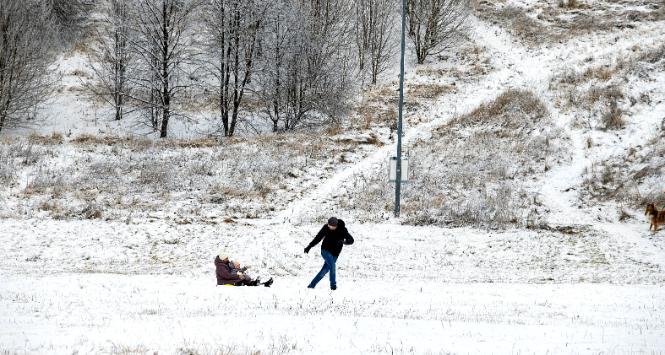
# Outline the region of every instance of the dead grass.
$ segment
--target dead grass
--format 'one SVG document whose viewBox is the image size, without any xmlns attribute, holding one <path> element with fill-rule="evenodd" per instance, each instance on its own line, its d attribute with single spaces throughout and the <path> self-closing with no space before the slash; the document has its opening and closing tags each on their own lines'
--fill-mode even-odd
<svg viewBox="0 0 665 355">
<path fill-rule="evenodd" d="M 522 7 L 514 6 L 506 6 L 501 2 L 482 1 L 475 11 L 478 17 L 492 22 L 507 29 L 514 36 L 531 46 L 540 46 L 550 43 L 556 43 L 592 33 L 605 32 L 621 29 L 633 29 L 641 23 L 665 20 L 665 5 L 659 4 L 652 1 L 600 0 L 591 2 L 579 0 L 560 0 L 556 1 L 536 1 Z M 531 14 L 539 14 L 533 18 Z"/>
<path fill-rule="evenodd" d="M 584 8 L 587 6 L 577 0 L 560 0 L 558 5 L 560 8 L 573 9 Z"/>
<path fill-rule="evenodd" d="M 500 95 L 494 100 L 490 102 L 482 104 L 470 113 L 452 120 L 450 125 L 474 126 L 479 126 L 486 125 L 493 126 L 497 125 L 502 128 L 507 129 L 520 129 L 524 127 L 524 119 L 535 122 L 544 118 L 548 112 L 542 101 L 535 96 L 532 92 L 523 90 L 507 90 Z"/>
<path fill-rule="evenodd" d="M 451 72 L 447 69 L 439 68 L 435 68 L 424 66 L 420 66 L 416 68 L 416 75 L 421 76 L 423 76 L 433 78 L 441 78 L 447 76 Z"/>
<path fill-rule="evenodd" d="M 460 44 L 455 51 L 442 53 L 436 56 L 440 63 L 449 63 L 454 62 L 455 64 L 450 66 L 446 65 L 442 67 L 431 65 L 418 66 L 415 74 L 427 80 L 452 79 L 451 85 L 454 90 L 455 84 L 461 80 L 478 80 L 479 78 L 488 74 L 495 69 L 492 65 L 490 54 L 485 47 L 477 46 L 473 40 L 469 38 Z M 451 56 L 456 57 L 451 61 Z"/>
<path fill-rule="evenodd" d="M 147 149 L 153 147 L 170 148 L 168 149 L 181 148 L 208 148 L 217 147 L 221 144 L 217 139 L 211 138 L 181 139 L 166 139 L 154 140 L 147 138 L 132 136 L 100 136 L 88 134 L 82 134 L 71 140 L 71 143 L 81 145 L 96 146 L 94 145 L 122 146 L 137 149 Z"/>
<path fill-rule="evenodd" d="M 643 49 L 638 46 L 632 48 L 631 54 L 620 57 L 612 62 L 591 66 L 582 71 L 569 70 L 553 77 L 550 83 L 550 90 L 559 92 L 559 98 L 556 103 L 559 108 L 570 110 L 575 113 L 575 125 L 589 129 L 600 129 L 605 130 L 620 129 L 625 126 L 625 111 L 639 102 L 651 105 L 652 101 L 649 91 L 635 93 L 633 88 L 630 96 L 624 92 L 625 87 L 635 87 L 634 83 L 628 86 L 626 83 L 652 80 L 653 75 L 659 72 L 665 71 L 665 44 L 652 48 Z"/>
<path fill-rule="evenodd" d="M 594 66 L 588 66 L 584 71 L 567 70 L 560 74 L 553 76 L 550 82 L 550 89 L 556 89 L 557 86 L 564 85 L 574 85 L 578 86 L 589 83 L 608 82 L 620 75 L 625 74 L 626 69 L 636 66 L 639 61 L 641 61 L 640 56 L 632 59 L 626 58 L 619 58 L 612 64 L 601 64 Z"/>
<path fill-rule="evenodd" d="M 455 87 L 450 85 L 430 84 L 417 84 L 409 87 L 406 93 L 410 96 L 421 99 L 435 99 L 441 96 L 455 91 Z"/>
<path fill-rule="evenodd" d="M 640 53 L 632 62 L 635 63 L 642 63 L 655 64 L 665 60 L 665 44 L 661 44 L 660 46 L 642 51 Z M 630 68 L 632 70 L 636 69 L 637 65 L 631 65 Z"/>
<path fill-rule="evenodd" d="M 132 346 L 128 345 L 113 345 L 111 352 L 112 355 L 144 355 L 150 352 L 145 345 L 136 345 Z"/>
<path fill-rule="evenodd" d="M 616 99 L 610 101 L 610 106 L 608 110 L 604 113 L 603 113 L 601 121 L 604 129 L 607 130 L 612 130 L 621 129 L 625 127 L 625 122 L 623 118 L 623 110 L 619 108 Z"/>
<path fill-rule="evenodd" d="M 394 90 L 391 86 L 384 86 L 372 90 L 366 93 L 361 102 L 357 104 L 355 108 L 356 116 L 360 118 L 361 129 L 366 130 L 371 129 L 372 126 L 387 126 L 392 127 L 396 125 L 397 119 L 397 114 L 398 92 Z"/>
<path fill-rule="evenodd" d="M 44 201 L 38 206 L 38 210 L 50 212 L 53 215 L 62 215 L 64 211 L 64 209 L 58 201 Z"/>
<path fill-rule="evenodd" d="M 64 140 L 63 133 L 55 132 L 50 135 L 41 135 L 33 133 L 28 136 L 28 140 L 31 144 L 50 145 L 56 145 L 63 144 Z"/>
<path fill-rule="evenodd" d="M 126 136 L 122 137 L 118 136 L 101 136 L 89 134 L 83 134 L 78 136 L 71 140 L 71 143 L 82 145 L 109 145 L 107 146 L 123 144 L 126 145 L 148 147 L 153 145 L 153 141 L 147 138 L 142 138 L 130 136 Z"/>
<path fill-rule="evenodd" d="M 542 44 L 546 41 L 554 41 L 558 39 L 558 35 L 552 31 L 550 27 L 545 25 L 538 20 L 531 17 L 527 14 L 524 8 L 513 6 L 498 6 L 492 2 L 482 2 L 476 11 L 477 16 L 483 19 L 505 28 L 514 36 L 520 39 L 526 44 L 533 46 L 537 46 Z"/>
<path fill-rule="evenodd" d="M 584 190 L 586 199 L 593 201 L 613 201 L 636 208 L 643 208 L 648 203 L 665 204 L 665 185 L 662 178 L 665 167 L 665 144 L 661 137 L 655 137 L 643 147 L 636 147 L 627 151 L 622 155 L 617 155 L 601 161 L 596 161 L 585 171 Z"/>
<path fill-rule="evenodd" d="M 172 148 L 211 148 L 220 146 L 221 144 L 217 139 L 211 138 L 197 138 L 199 139 L 183 140 L 168 140 L 164 142 L 164 146 Z"/>
<path fill-rule="evenodd" d="M 600 102 L 612 102 L 616 103 L 618 99 L 619 100 L 625 97 L 623 90 L 618 87 L 613 85 L 607 86 L 598 86 L 594 85 L 588 90 L 587 95 L 587 100 L 590 104 L 594 104 Z"/>
</svg>

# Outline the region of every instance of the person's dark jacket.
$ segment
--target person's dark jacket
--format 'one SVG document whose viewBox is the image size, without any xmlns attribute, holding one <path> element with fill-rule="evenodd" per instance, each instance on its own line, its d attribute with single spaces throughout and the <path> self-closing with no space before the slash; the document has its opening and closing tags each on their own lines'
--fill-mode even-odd
<svg viewBox="0 0 665 355">
<path fill-rule="evenodd" d="M 316 236 L 305 250 L 307 252 L 314 246 L 323 240 L 321 248 L 331 253 L 333 256 L 338 257 L 344 245 L 350 245 L 354 243 L 354 240 L 346 228 L 343 220 L 339 219 L 337 227 L 334 231 L 330 229 L 327 224 L 323 226 Z"/>
<path fill-rule="evenodd" d="M 232 284 L 234 285 L 242 280 L 238 277 L 237 271 L 233 270 L 233 267 L 228 260 L 226 261 L 221 260 L 217 255 L 214 261 L 216 269 L 217 285 L 223 285 Z"/>
</svg>

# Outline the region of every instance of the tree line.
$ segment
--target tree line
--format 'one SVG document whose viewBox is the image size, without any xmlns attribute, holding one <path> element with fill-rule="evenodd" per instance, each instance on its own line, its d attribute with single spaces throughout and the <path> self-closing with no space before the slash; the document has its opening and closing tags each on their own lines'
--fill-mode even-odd
<svg viewBox="0 0 665 355">
<path fill-rule="evenodd" d="M 134 119 L 146 124 L 162 137 L 167 137 L 170 123 L 175 119 L 187 119 L 191 102 L 205 98 L 215 110 L 214 120 L 221 136 L 233 136 L 243 115 L 259 116 L 269 122 L 273 132 L 280 132 L 334 122 L 344 115 L 358 90 L 377 83 L 381 77 L 395 62 L 398 47 L 401 0 L 103 0 L 92 3 L 85 0 L 1 0 L 0 5 L 0 127 L 30 118 L 47 97 L 54 84 L 47 70 L 61 46 L 77 40 L 88 43 L 88 65 L 93 77 L 84 84 L 88 92 L 111 109 L 115 120 Z M 407 0 L 408 34 L 420 65 L 430 56 L 448 48 L 460 32 L 468 13 L 468 0 Z"/>
</svg>

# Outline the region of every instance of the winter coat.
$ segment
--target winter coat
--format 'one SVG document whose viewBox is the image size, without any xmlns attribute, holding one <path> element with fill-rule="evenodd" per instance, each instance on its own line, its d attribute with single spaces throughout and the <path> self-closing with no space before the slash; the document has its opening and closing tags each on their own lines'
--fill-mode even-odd
<svg viewBox="0 0 665 355">
<path fill-rule="evenodd" d="M 225 261 L 221 260 L 217 255 L 214 261 L 216 269 L 217 286 L 218 285 L 235 284 L 242 280 L 238 275 L 237 271 L 235 271 L 229 261 Z"/>
<path fill-rule="evenodd" d="M 326 250 L 336 257 L 340 255 L 343 245 L 350 245 L 354 243 L 354 239 L 349 233 L 345 226 L 344 220 L 339 219 L 336 230 L 331 230 L 326 223 L 307 247 L 309 250 L 323 239 L 321 250 Z"/>
</svg>

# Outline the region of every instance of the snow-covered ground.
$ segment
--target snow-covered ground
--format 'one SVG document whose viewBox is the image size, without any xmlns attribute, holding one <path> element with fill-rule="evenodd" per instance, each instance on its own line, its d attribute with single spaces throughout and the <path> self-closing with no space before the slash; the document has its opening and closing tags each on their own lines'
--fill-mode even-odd
<svg viewBox="0 0 665 355">
<path fill-rule="evenodd" d="M 302 249 L 320 226 L 277 223 L 206 225 L 180 225 L 161 221 L 134 223 L 91 221 L 2 221 L 4 254 L 0 264 L 0 350 L 10 353 L 57 353 L 172 354 L 327 353 L 491 353 L 495 354 L 540 353 L 659 353 L 665 350 L 665 291 L 664 244 L 662 238 L 647 242 L 648 232 L 634 236 L 616 237 L 581 228 L 561 232 L 523 231 L 485 232 L 466 228 L 456 229 L 361 224 L 348 226 L 357 243 L 344 249 L 338 264 L 339 290 L 330 292 L 326 278 L 313 291 L 304 288 L 322 263 L 317 253 L 303 254 Z M 250 271 L 264 279 L 271 275 L 276 281 L 272 288 L 215 287 L 213 259 L 218 249 L 227 250 L 240 261 L 253 265 Z"/>
<path fill-rule="evenodd" d="M 31 223 L 4 221 L 0 285 L 0 344 L 11 353 L 149 353 L 186 353 L 186 348 L 198 353 L 250 353 L 257 350 L 268 353 L 382 353 L 394 351 L 400 353 L 651 353 L 665 350 L 665 298 L 662 250 L 626 239 L 613 239 L 583 230 L 564 233 L 525 232 L 515 231 L 492 233 L 463 229 L 422 228 L 391 225 L 350 225 L 357 243 L 344 249 L 339 265 L 339 291 L 330 292 L 325 279 L 314 291 L 304 287 L 320 265 L 317 254 L 303 255 L 302 250 L 319 226 L 294 227 L 287 224 L 203 226 L 171 225 L 160 222 L 134 224 L 99 222 L 36 221 Z M 217 250 L 223 248 L 247 263 L 253 263 L 256 275 L 276 277 L 272 289 L 215 287 L 212 260 Z"/>
<path fill-rule="evenodd" d="M 19 208 L 33 211 L 38 203 L 53 202 L 53 193 L 26 192 L 31 174 L 50 177 L 32 167 L 19 167 L 18 181 L 0 194 L 4 219 L 0 219 L 0 354 L 257 354 L 313 353 L 332 354 L 403 353 L 426 354 L 469 353 L 496 354 L 665 354 L 665 232 L 651 233 L 639 210 L 610 201 L 603 203 L 588 199 L 581 193 L 585 170 L 594 162 L 618 157 L 652 139 L 663 117 L 665 77 L 662 72 L 641 81 L 631 76 L 630 96 L 647 89 L 653 102 L 628 108 L 624 130 L 602 132 L 577 125 L 581 112 L 561 107 L 559 88 L 551 87 L 552 78 L 572 69 L 579 70 L 629 57 L 632 52 L 655 47 L 665 40 L 665 23 L 654 19 L 611 30 L 577 34 L 560 43 L 553 41 L 536 47 L 524 45 L 507 28 L 473 19 L 473 37 L 484 61 L 483 74 L 459 79 L 454 90 L 420 104 L 407 114 L 405 146 L 433 139 L 436 129 L 510 89 L 529 90 L 545 104 L 553 123 L 560 129 L 569 154 L 544 172 L 532 176 L 523 186 L 541 199 L 544 222 L 532 229 L 505 228 L 501 230 L 407 226 L 389 217 L 384 223 L 368 222 L 365 211 L 344 211 L 352 207 L 339 204 L 359 176 L 385 174 L 384 164 L 395 148 L 389 144 L 364 145 L 341 152 L 312 154 L 304 169 L 272 169 L 276 183 L 263 200 L 236 195 L 238 211 L 250 208 L 264 212 L 247 219 L 245 214 L 213 209 L 200 199 L 193 202 L 189 213 L 181 208 L 191 195 L 205 195 L 192 180 L 211 180 L 205 170 L 189 182 L 188 196 L 146 193 L 145 198 L 155 197 L 150 212 L 133 215 L 120 207 L 100 219 L 81 220 L 70 214 L 48 219 L 48 213 L 20 213 Z M 77 56 L 61 59 L 65 91 L 53 101 L 55 115 L 66 117 L 56 125 L 43 125 L 39 133 L 61 132 L 65 134 L 124 132 L 135 129 L 96 119 L 94 105 L 81 104 L 74 73 L 82 64 Z M 339 290 L 330 291 L 325 278 L 314 291 L 304 288 L 322 264 L 318 253 L 303 254 L 303 249 L 331 213 L 346 219 L 357 243 L 344 249 L 338 264 Z M 89 159 L 109 163 L 98 156 L 120 155 L 141 158 L 142 147 L 99 144 L 72 148 L 70 141 L 61 146 L 39 147 L 49 159 L 45 167 L 70 170 L 75 178 Z M 215 287 L 213 259 L 221 248 L 249 267 L 254 275 L 276 279 L 272 288 Z M 440 83 L 425 74 L 408 73 L 413 90 L 420 84 L 449 84 L 448 68 L 431 65 L 431 72 L 444 73 Z M 183 166 L 196 163 L 205 151 L 179 151 Z M 118 207 L 132 194 L 119 193 Z M 262 153 L 285 145 L 268 143 Z M 118 179 L 130 179 L 123 169 L 117 169 Z M 281 158 L 299 166 L 297 158 L 287 155 Z M 538 1 L 513 1 L 531 8 Z M 632 218 L 620 219 L 618 211 L 627 210 Z M 322 139 L 332 144 L 345 135 Z M 260 170 L 250 165 L 240 175 Z M 352 139 L 368 133 L 351 132 Z M 385 129 L 379 138 L 388 141 Z M 213 149 L 211 157 L 223 157 Z"/>
<path fill-rule="evenodd" d="M 306 280 L 302 278 L 283 278 L 270 289 L 214 287 L 209 278 L 174 276 L 136 275 L 63 274 L 51 277 L 0 277 L 4 288 L 12 289 L 0 293 L 2 328 L 0 342 L 5 348 L 18 353 L 139 354 L 286 354 L 292 353 L 337 354 L 403 353 L 416 354 L 480 353 L 485 354 L 661 354 L 665 346 L 665 302 L 662 286 L 621 286 L 597 284 L 536 285 L 532 284 L 462 284 L 425 281 L 415 278 L 390 281 L 345 281 L 339 291 L 309 290 L 302 287 Z"/>
</svg>

